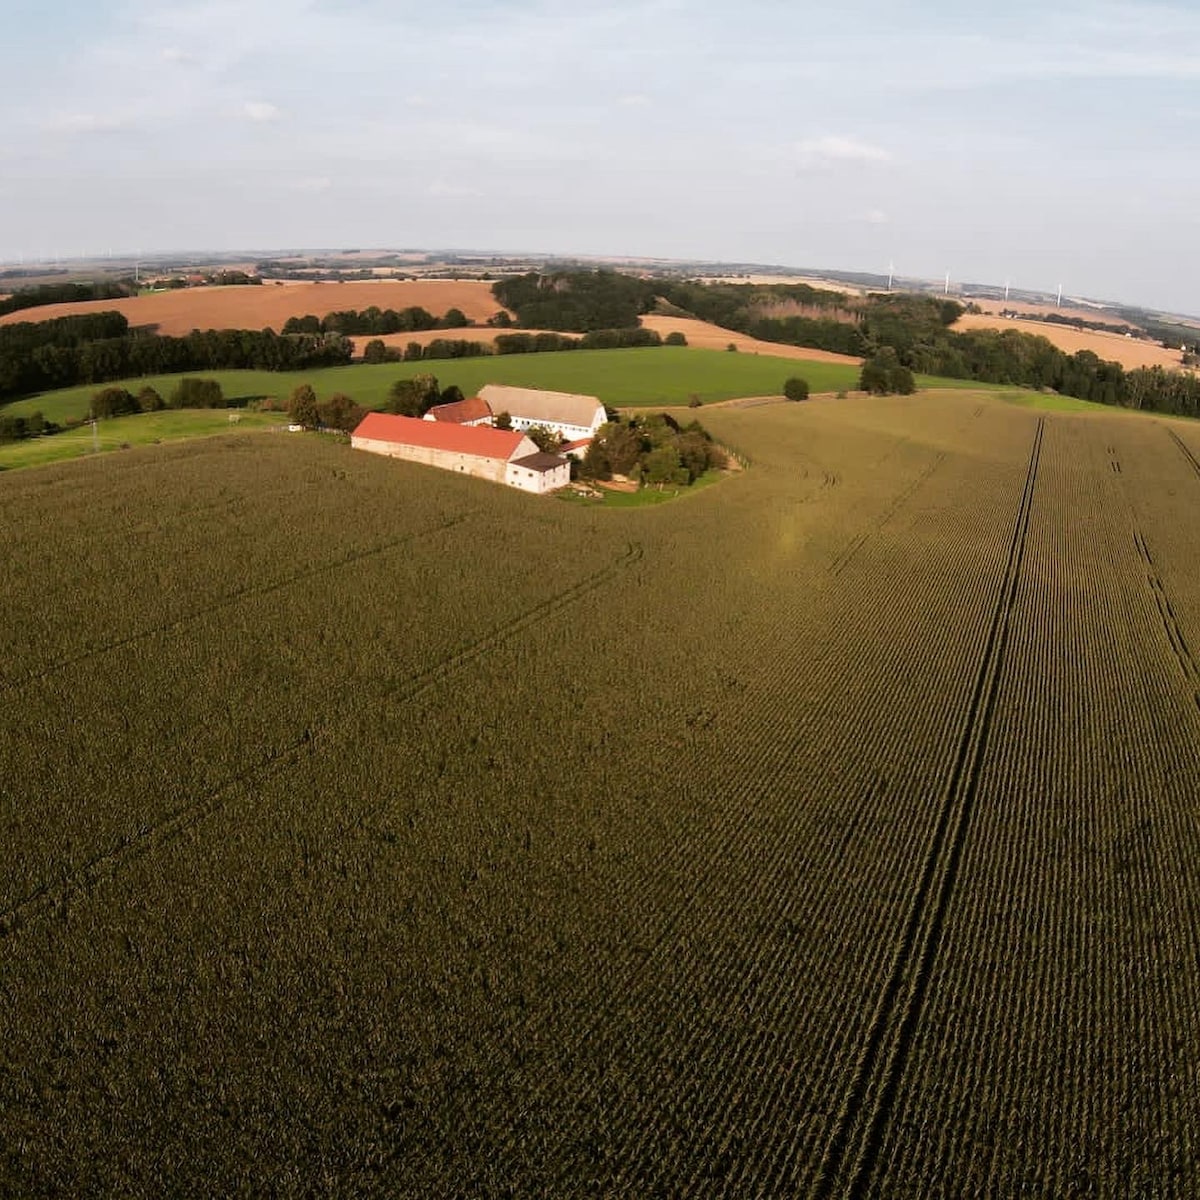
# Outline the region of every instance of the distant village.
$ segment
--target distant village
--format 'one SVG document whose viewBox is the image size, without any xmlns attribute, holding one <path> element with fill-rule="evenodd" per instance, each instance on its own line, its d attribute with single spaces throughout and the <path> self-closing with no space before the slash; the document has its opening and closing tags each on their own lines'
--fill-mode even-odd
<svg viewBox="0 0 1200 1200">
<path fill-rule="evenodd" d="M 475 396 L 433 407 L 421 418 L 370 412 L 353 431 L 351 441 L 353 448 L 459 472 L 538 494 L 556 490 L 570 483 L 570 457 L 581 459 L 598 430 L 608 419 L 603 403 L 593 396 L 488 384 Z M 560 454 L 541 451 L 526 431 L 539 427 L 561 437 Z"/>
</svg>

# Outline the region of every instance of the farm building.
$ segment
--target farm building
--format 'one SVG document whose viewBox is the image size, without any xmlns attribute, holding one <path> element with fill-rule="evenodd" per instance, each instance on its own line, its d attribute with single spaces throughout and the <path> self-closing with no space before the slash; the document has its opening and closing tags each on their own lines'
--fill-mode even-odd
<svg viewBox="0 0 1200 1200">
<path fill-rule="evenodd" d="M 564 456 L 539 451 L 524 457 L 513 460 L 508 463 L 505 482 L 514 487 L 539 493 L 551 491 L 567 485 L 570 481 L 570 463 Z"/>
<path fill-rule="evenodd" d="M 566 459 L 553 455 L 542 455 L 535 444 L 522 433 L 451 422 L 442 422 L 373 412 L 366 415 L 351 435 L 351 443 L 354 448 L 454 471 L 539 493 L 553 490 L 569 481 L 569 465 Z"/>
<path fill-rule="evenodd" d="M 424 416 L 424 420 L 472 426 L 492 425 L 493 413 L 486 401 L 477 396 L 466 398 L 460 401 L 433 406 Z"/>
<path fill-rule="evenodd" d="M 524 430 L 536 425 L 559 433 L 568 442 L 591 438 L 607 419 L 605 408 L 596 397 L 558 392 L 488 384 L 479 391 L 479 398 L 486 402 L 493 414 L 507 412 L 511 417 L 513 430 Z"/>
</svg>

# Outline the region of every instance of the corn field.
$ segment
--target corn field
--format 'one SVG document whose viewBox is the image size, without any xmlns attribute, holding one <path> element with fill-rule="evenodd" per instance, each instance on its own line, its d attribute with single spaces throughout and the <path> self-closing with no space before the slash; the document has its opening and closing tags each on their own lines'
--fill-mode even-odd
<svg viewBox="0 0 1200 1200">
<path fill-rule="evenodd" d="M 0 697 L 0 1194 L 808 1196 L 1191 1196 L 1200 1183 L 1200 488 L 1200 426 L 1124 414 L 1036 413 L 984 394 L 950 393 L 706 410 L 705 425 L 749 465 L 719 485 L 650 509 L 593 510 L 355 451 L 315 437 L 249 436 L 150 448 L 0 476 Z"/>
</svg>

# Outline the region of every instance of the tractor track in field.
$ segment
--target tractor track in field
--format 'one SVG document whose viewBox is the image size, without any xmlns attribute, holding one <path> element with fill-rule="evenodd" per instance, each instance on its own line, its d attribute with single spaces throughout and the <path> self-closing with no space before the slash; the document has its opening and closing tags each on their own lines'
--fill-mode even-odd
<svg viewBox="0 0 1200 1200">
<path fill-rule="evenodd" d="M 50 914 L 78 894 L 87 893 L 128 865 L 228 806 L 240 786 L 262 784 L 309 752 L 337 744 L 346 735 L 324 726 L 306 729 L 301 736 L 261 756 L 257 761 L 155 821 L 148 822 L 55 882 L 46 882 L 0 913 L 0 939 L 12 934 L 36 918 Z M 639 542 L 631 542 L 618 558 L 463 646 L 428 667 L 408 675 L 391 696 L 394 703 L 407 703 L 432 690 L 460 669 L 527 630 L 532 625 L 575 604 L 641 560 L 645 551 Z M 361 826 L 373 813 L 362 813 L 347 829 Z"/>
<path fill-rule="evenodd" d="M 1010 543 L 1007 561 L 965 721 L 933 837 L 900 947 L 873 1016 L 870 1033 L 826 1148 L 814 1194 L 822 1200 L 838 1195 L 863 1196 L 872 1180 L 884 1134 L 902 1079 L 923 1007 L 949 905 L 957 879 L 998 694 L 1026 546 L 1045 425 L 1044 417 L 1037 424 L 1024 487 Z"/>
<path fill-rule="evenodd" d="M 1187 642 L 1151 553 L 1139 528 L 1134 528 L 1134 542 L 1146 571 L 1148 585 L 1156 606 L 1165 635 L 1191 692 L 1198 709 L 1200 709 L 1200 667 Z"/>
<path fill-rule="evenodd" d="M 77 654 L 47 664 L 19 678 L 0 681 L 0 694 L 22 689 L 69 668 L 120 650 L 164 633 L 170 633 L 204 617 L 232 608 L 246 600 L 280 591 L 296 584 L 390 552 L 415 540 L 445 532 L 467 521 L 476 514 L 467 513 L 418 532 L 391 539 L 363 549 L 349 552 L 331 560 L 306 568 L 265 584 L 243 588 L 178 616 L 130 634 L 89 648 Z"/>
<path fill-rule="evenodd" d="M 1195 454 L 1179 435 L 1172 429 L 1168 428 L 1167 431 L 1169 435 L 1183 455 L 1195 473 L 1200 477 L 1200 463 Z"/>
<path fill-rule="evenodd" d="M 836 577 L 846 568 L 864 546 L 874 537 L 878 535 L 897 514 L 904 505 L 937 470 L 945 460 L 946 452 L 939 452 L 928 466 L 890 501 L 870 528 L 866 529 L 851 540 L 829 564 L 828 572 Z"/>
</svg>

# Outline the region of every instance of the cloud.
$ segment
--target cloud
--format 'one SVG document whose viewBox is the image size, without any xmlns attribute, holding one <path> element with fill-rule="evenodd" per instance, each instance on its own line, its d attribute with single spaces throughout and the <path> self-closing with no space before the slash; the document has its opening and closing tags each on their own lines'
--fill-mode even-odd
<svg viewBox="0 0 1200 1200">
<path fill-rule="evenodd" d="M 116 115 L 91 112 L 77 112 L 57 115 L 46 120 L 42 127 L 49 132 L 65 134 L 84 134 L 114 132 L 127 128 L 130 123 L 127 119 Z"/>
<path fill-rule="evenodd" d="M 327 176 L 314 176 L 298 180 L 292 185 L 294 190 L 313 193 L 327 191 L 332 185 L 332 180 Z"/>
<path fill-rule="evenodd" d="M 806 139 L 796 144 L 795 149 L 802 166 L 813 168 L 826 167 L 839 163 L 883 163 L 892 161 L 892 154 L 883 148 L 852 138 L 829 135 L 820 138 Z"/>
<path fill-rule="evenodd" d="M 858 219 L 863 223 L 874 225 L 883 225 L 889 223 L 890 218 L 883 210 L 877 209 L 870 209 L 860 215 Z"/>
<path fill-rule="evenodd" d="M 162 50 L 160 57 L 165 62 L 188 66 L 198 65 L 199 61 L 197 57 L 175 47 L 167 47 Z"/>
<path fill-rule="evenodd" d="M 617 104 L 624 107 L 646 107 L 649 103 L 649 99 L 645 94 L 636 93 L 619 96 L 617 100 Z"/>
<path fill-rule="evenodd" d="M 461 185 L 452 184 L 438 179 L 428 187 L 427 191 L 430 196 L 441 198 L 463 198 L 479 196 L 483 194 L 476 189 Z"/>
<path fill-rule="evenodd" d="M 268 122 L 278 120 L 282 114 L 280 109 L 272 103 L 259 101 L 248 101 L 243 104 L 241 109 L 242 115 L 255 122 Z"/>
</svg>

